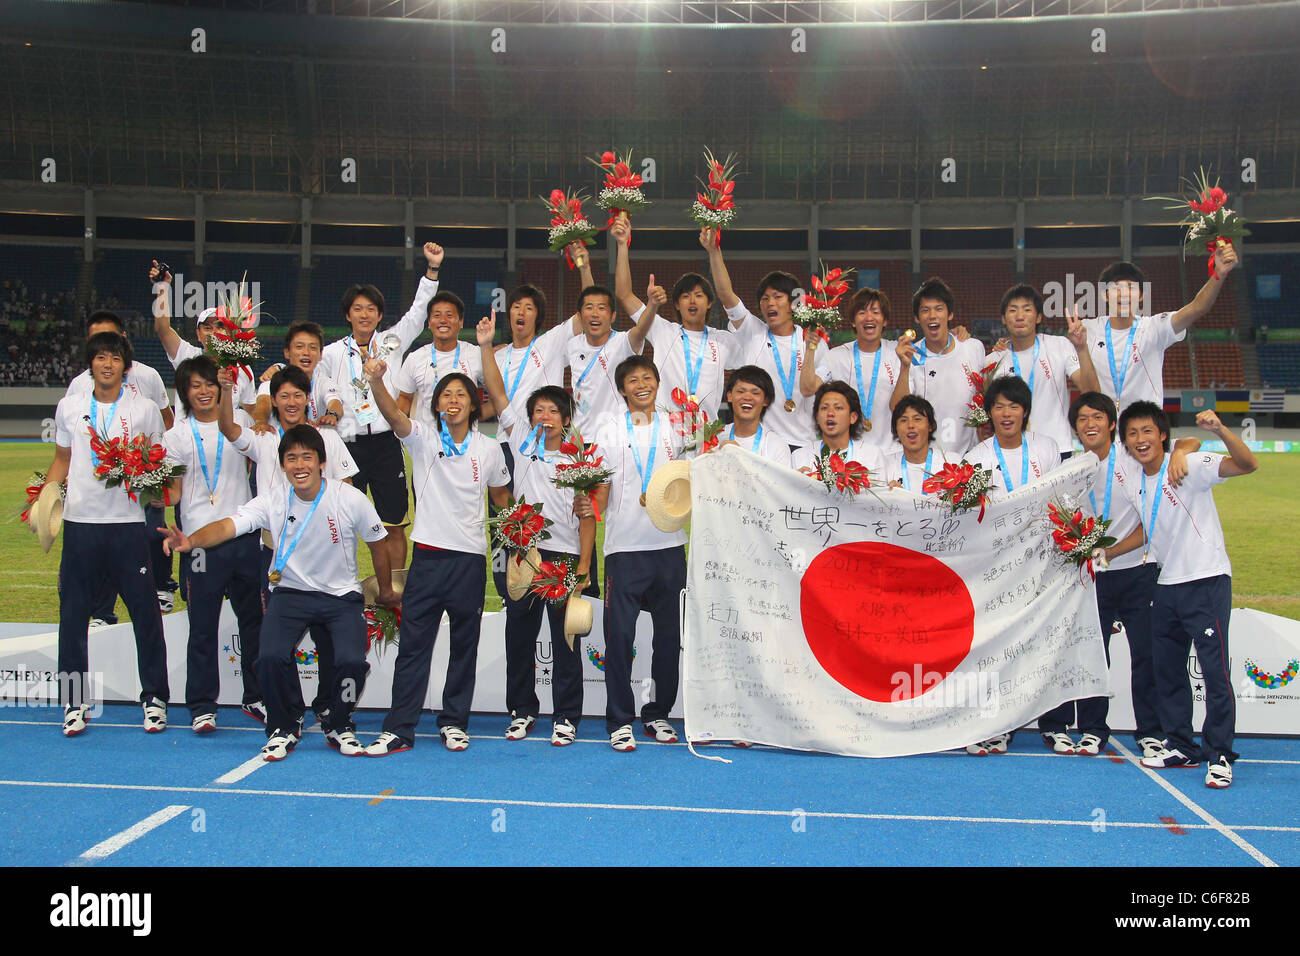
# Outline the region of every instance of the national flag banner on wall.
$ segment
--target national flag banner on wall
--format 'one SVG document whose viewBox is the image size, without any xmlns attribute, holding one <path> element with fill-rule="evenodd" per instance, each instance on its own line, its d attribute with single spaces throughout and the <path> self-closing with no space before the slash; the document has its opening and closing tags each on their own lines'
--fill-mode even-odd
<svg viewBox="0 0 1300 956">
<path fill-rule="evenodd" d="M 688 740 L 743 740 L 786 748 L 859 756 L 902 756 L 961 747 L 1025 725 L 1064 701 L 1109 694 L 1109 680 L 1090 575 L 1057 559 L 1046 518 L 1049 501 L 1085 501 L 1097 459 L 1090 453 L 1075 457 L 1037 483 L 1008 494 L 992 494 L 981 523 L 977 509 L 954 516 L 936 498 L 876 485 L 853 498 L 826 490 L 821 483 L 731 445 L 691 463 L 692 509 L 684 630 L 684 711 Z"/>
</svg>

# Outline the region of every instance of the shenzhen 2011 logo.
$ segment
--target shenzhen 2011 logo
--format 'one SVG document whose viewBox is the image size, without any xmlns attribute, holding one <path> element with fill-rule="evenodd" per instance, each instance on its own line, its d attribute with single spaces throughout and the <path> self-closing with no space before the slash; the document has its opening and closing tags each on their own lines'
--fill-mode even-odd
<svg viewBox="0 0 1300 956">
<path fill-rule="evenodd" d="M 310 650 L 297 649 L 294 653 L 294 657 L 296 664 L 306 666 L 314 665 L 318 663 L 318 653 L 314 648 Z"/>
<path fill-rule="evenodd" d="M 1296 659 L 1290 660 L 1284 672 L 1273 674 L 1260 670 L 1253 660 L 1247 659 L 1245 663 L 1245 672 L 1254 684 L 1263 689 L 1276 690 L 1287 686 L 1296 676 L 1300 669 L 1300 660 Z"/>
<path fill-rule="evenodd" d="M 594 646 L 588 644 L 587 649 L 587 656 L 591 663 L 600 671 L 604 672 L 606 658 L 598 652 Z M 632 655 L 634 661 L 637 653 L 635 647 L 633 647 Z"/>
</svg>

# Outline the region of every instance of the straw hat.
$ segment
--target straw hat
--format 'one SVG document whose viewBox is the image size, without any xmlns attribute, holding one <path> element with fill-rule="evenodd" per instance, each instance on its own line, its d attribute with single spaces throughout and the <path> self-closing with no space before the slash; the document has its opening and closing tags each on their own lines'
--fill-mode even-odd
<svg viewBox="0 0 1300 956">
<path fill-rule="evenodd" d="M 64 503 L 58 486 L 52 483 L 46 483 L 30 510 L 28 520 L 29 526 L 38 536 L 41 547 L 48 553 L 59 533 L 63 519 Z"/>
<path fill-rule="evenodd" d="M 572 651 L 574 644 L 574 638 L 587 635 L 593 628 L 593 606 L 591 602 L 582 597 L 581 592 L 575 592 L 569 598 L 566 605 L 564 628 L 565 637 L 569 647 Z"/>
<path fill-rule="evenodd" d="M 522 600 L 527 593 L 536 575 L 536 568 L 542 561 L 539 551 L 534 547 L 525 554 L 521 562 L 516 556 L 507 557 L 506 579 L 508 596 L 515 601 Z"/>
<path fill-rule="evenodd" d="M 379 593 L 379 586 L 376 574 L 372 575 L 361 582 L 364 605 L 376 605 Z M 391 571 L 392 588 L 400 597 L 403 593 L 407 575 L 407 569 L 399 569 Z"/>
<path fill-rule="evenodd" d="M 685 460 L 674 460 L 655 471 L 646 490 L 646 508 L 651 521 L 661 532 L 670 533 L 682 529 L 687 523 L 691 515 L 690 463 Z"/>
</svg>

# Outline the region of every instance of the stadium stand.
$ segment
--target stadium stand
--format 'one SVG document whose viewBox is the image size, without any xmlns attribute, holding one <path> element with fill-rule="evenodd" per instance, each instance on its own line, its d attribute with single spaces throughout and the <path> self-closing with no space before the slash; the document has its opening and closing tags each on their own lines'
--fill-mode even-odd
<svg viewBox="0 0 1300 956">
<path fill-rule="evenodd" d="M 1281 387 L 1294 388 L 1300 387 L 1300 343 L 1270 343 L 1259 346 L 1258 350 L 1262 382 L 1267 386 L 1277 388 Z"/>
</svg>

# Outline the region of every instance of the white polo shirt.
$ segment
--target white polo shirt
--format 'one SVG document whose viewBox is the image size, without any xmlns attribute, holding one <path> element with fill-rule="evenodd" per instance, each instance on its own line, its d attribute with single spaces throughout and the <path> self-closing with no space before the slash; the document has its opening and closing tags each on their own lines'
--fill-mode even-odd
<svg viewBox="0 0 1300 956">
<path fill-rule="evenodd" d="M 754 435 L 746 437 L 737 437 L 734 433 L 734 424 L 724 429 L 718 436 L 719 442 L 735 441 L 738 447 L 772 461 L 785 467 L 791 467 L 791 454 L 788 443 L 765 427 L 760 423 L 760 428 Z M 769 408 L 767 415 L 771 413 Z"/>
<path fill-rule="evenodd" d="M 1118 542 L 1123 540 L 1140 522 L 1135 505 L 1140 495 L 1142 468 L 1120 443 L 1116 442 L 1111 445 L 1112 454 L 1099 462 L 1095 471 L 1091 492 L 1086 501 L 1097 518 L 1108 518 L 1111 522 L 1108 534 Z M 1144 548 L 1140 547 L 1110 561 L 1107 568 L 1096 567 L 1097 572 L 1124 570 L 1142 565 Z M 1112 471 L 1109 514 L 1106 511 L 1106 492 L 1108 476 Z"/>
<path fill-rule="evenodd" d="M 381 381 L 395 399 L 398 393 L 397 379 L 401 366 L 401 358 L 424 331 L 427 321 L 428 303 L 438 291 L 438 282 L 421 275 L 412 305 L 399 321 L 390 327 L 376 329 L 367 348 L 360 347 L 351 334 L 324 347 L 320 362 L 314 371 L 313 378 L 322 373 L 334 384 L 344 408 L 344 415 L 339 424 L 339 429 L 345 441 L 350 441 L 358 434 L 378 434 L 392 429 L 376 408 L 377 420 L 370 425 L 358 427 L 354 408 L 366 394 L 353 383 L 364 378 L 361 368 L 387 333 L 396 333 L 401 341 L 401 347 L 387 358 L 387 370 Z"/>
<path fill-rule="evenodd" d="M 574 337 L 571 319 L 566 318 L 562 323 L 535 337 L 530 344 L 522 348 L 515 348 L 513 343 L 495 352 L 494 357 L 502 376 L 511 407 L 520 422 L 527 419 L 527 401 L 536 390 L 544 386 L 563 387 L 564 371 L 567 361 L 567 348 Z"/>
<path fill-rule="evenodd" d="M 1032 403 L 1030 422 L 1033 432 L 1052 438 L 1063 451 L 1072 450 L 1074 437 L 1068 419 L 1068 411 L 1070 400 L 1070 376 L 1078 372 L 1080 365 L 1077 349 L 1065 336 L 1041 334 L 1037 337 L 1038 351 L 1036 362 L 1034 347 L 1018 352 L 1007 350 L 990 354 L 988 358 L 999 357 L 999 364 L 989 379 L 1006 375 L 1018 375 L 1031 387 Z"/>
<path fill-rule="evenodd" d="M 856 340 L 830 349 L 826 357 L 827 381 L 841 381 L 849 383 L 858 393 L 864 416 L 872 425 L 870 432 L 864 429 L 863 440 L 869 444 L 883 448 L 892 444 L 890 403 L 894 387 L 901 376 L 901 363 L 897 355 L 897 342 L 882 339 L 879 350 L 858 354 L 858 345 Z M 874 379 L 875 393 L 868 395 Z"/>
<path fill-rule="evenodd" d="M 327 374 L 322 373 L 319 364 L 314 368 L 310 381 L 311 385 L 306 416 L 308 422 L 313 422 L 328 412 L 328 403 L 335 398 L 343 401 L 341 392 Z M 270 386 L 271 379 L 258 385 L 257 395 L 271 397 Z M 343 424 L 340 418 L 339 427 Z"/>
<path fill-rule="evenodd" d="M 411 418 L 432 426 L 435 421 L 431 408 L 432 397 L 439 380 L 446 375 L 458 372 L 467 376 L 480 388 L 484 385 L 480 349 L 477 343 L 458 341 L 457 346 L 446 352 L 436 350 L 432 343 L 411 352 L 403 362 L 396 378 L 398 392 L 412 394 Z"/>
<path fill-rule="evenodd" d="M 121 487 L 109 488 L 94 476 L 94 465 L 90 446 L 91 408 L 92 394 L 67 395 L 58 403 L 55 416 L 55 444 L 71 450 L 64 513 L 65 520 L 92 524 L 141 523 L 145 522 L 145 511 L 140 502 L 130 500 L 127 491 Z M 132 390 L 124 390 L 115 408 L 112 403 L 96 403 L 96 430 L 105 439 L 146 435 L 151 443 L 162 443 L 164 434 L 163 422 L 157 405 Z"/>
<path fill-rule="evenodd" d="M 862 437 L 850 441 L 847 449 L 840 451 L 841 457 L 861 464 L 867 468 L 872 481 L 884 483 L 885 477 L 885 461 L 881 449 L 864 441 Z M 814 443 L 797 449 L 791 454 L 791 466 L 797 470 L 805 468 L 816 468 L 816 462 L 823 449 L 823 443 L 819 440 Z"/>
<path fill-rule="evenodd" d="M 937 427 L 935 438 L 949 455 L 961 457 L 978 442 L 977 430 L 962 424 L 968 413 L 968 405 L 975 391 L 968 376 L 981 371 L 985 364 L 985 351 L 981 342 L 973 338 L 963 341 L 954 340 L 955 344 L 949 353 L 928 353 L 923 364 L 910 366 L 910 392 L 926 399 L 934 408 Z"/>
<path fill-rule="evenodd" d="M 1115 399 L 1120 414 L 1134 401 L 1147 400 L 1163 408 L 1163 360 L 1165 351 L 1174 344 L 1186 339 L 1186 330 L 1175 332 L 1172 327 L 1172 311 L 1155 315 L 1134 317 L 1134 326 L 1123 330 L 1111 329 L 1111 348 L 1107 346 L 1106 333 L 1110 320 L 1107 316 L 1082 320 L 1088 335 L 1088 345 L 1097 373 L 1101 391 Z M 1115 363 L 1115 372 L 1123 382 L 1123 395 L 1117 394 L 1111 363 L 1112 357 Z"/>
<path fill-rule="evenodd" d="M 256 379 L 250 375 L 246 369 L 241 369 L 234 392 L 238 405 L 256 405 L 256 398 L 259 393 Z M 169 358 L 172 368 L 176 369 L 184 361 L 206 354 L 203 349 L 182 338 L 175 355 Z M 184 409 L 178 393 L 172 404 L 175 419 L 178 420 L 184 416 Z"/>
<path fill-rule="evenodd" d="M 195 530 L 220 519 L 230 517 L 251 498 L 245 457 L 221 435 L 217 421 L 201 422 L 188 417 L 180 420 L 165 434 L 165 442 L 170 460 L 185 466 L 186 471 L 182 478 L 181 514 L 186 527 Z M 247 434 L 251 432 L 251 418 L 241 410 L 235 410 L 235 420 Z M 194 441 L 195 429 L 199 438 L 199 446 Z M 216 466 L 220 452 L 220 470 Z M 208 497 L 215 494 L 215 503 Z M 205 479 L 204 464 L 208 467 Z"/>
<path fill-rule="evenodd" d="M 695 394 L 700 408 L 711 420 L 718 418 L 718 410 L 725 394 L 725 370 L 739 366 L 740 345 L 735 335 L 731 330 L 707 327 L 700 331 L 687 330 L 682 325 L 657 315 L 647 337 L 654 349 L 654 360 L 660 376 L 660 385 L 656 405 L 658 409 L 671 412 L 679 410 L 672 398 L 673 388 L 679 388 L 688 395 Z M 690 369 L 697 371 L 696 389 L 691 389 L 686 354 L 688 346 L 690 351 Z M 638 322 L 645 308 L 633 315 L 633 321 Z"/>
<path fill-rule="evenodd" d="M 250 428 L 244 426 L 234 444 L 236 450 L 255 463 L 258 493 L 289 486 L 279 456 L 279 445 L 284 433 L 273 415 L 271 422 L 276 432 L 257 434 Z M 326 459 L 323 474 L 327 480 L 339 482 L 356 474 L 359 470 L 343 441 L 334 428 L 317 429 L 325 443 Z"/>
<path fill-rule="evenodd" d="M 304 500 L 287 485 L 264 492 L 246 503 L 233 518 L 237 536 L 259 529 L 268 529 L 276 546 L 271 567 L 301 532 L 301 537 L 289 555 L 279 583 L 268 586 L 273 591 L 280 587 L 307 592 L 319 592 L 341 597 L 362 591 L 358 580 L 357 553 L 358 539 L 372 543 L 387 538 L 387 531 L 369 499 L 361 492 L 346 483 L 324 480 L 324 493 L 313 514 L 313 500 Z M 311 520 L 303 529 L 310 512 Z"/>
<path fill-rule="evenodd" d="M 566 359 L 571 372 L 571 381 L 575 406 L 573 425 L 585 436 L 607 416 L 621 412 L 625 407 L 614 378 L 615 370 L 622 360 L 634 354 L 626 332 L 614 331 L 602 346 L 592 346 L 584 335 L 572 337 L 566 345 Z"/>
<path fill-rule="evenodd" d="M 123 376 L 123 387 L 134 397 L 147 400 L 161 410 L 170 407 L 166 388 L 159 374 L 150 366 L 135 360 Z M 85 398 L 87 402 L 93 390 L 93 381 L 89 369 L 85 369 L 69 383 L 64 397 Z"/>
<path fill-rule="evenodd" d="M 533 429 L 528 422 L 517 417 L 511 405 L 501 412 L 500 421 L 503 435 L 507 434 L 515 465 L 514 485 L 516 497 L 526 499 L 529 503 L 541 506 L 543 515 L 552 521 L 549 531 L 551 537 L 539 544 L 541 548 L 578 555 L 580 546 L 578 532 L 579 522 L 572 510 L 573 490 L 557 488 L 554 483 L 556 464 L 568 460 L 557 450 L 549 452 L 544 447 L 544 435 L 539 436 L 537 444 L 533 444 Z M 528 444 L 528 451 L 524 452 L 524 444 Z"/>
<path fill-rule="evenodd" d="M 963 457 L 969 464 L 979 464 L 993 472 L 991 491 L 1008 493 L 1036 481 L 1061 464 L 1059 446 L 1050 438 L 1032 431 L 1024 431 L 1019 447 L 1012 449 L 997 447 L 996 435 L 980 443 Z M 1001 465 L 1004 460 L 1010 476 L 1004 475 Z M 1002 457 L 1001 462 L 997 454 L 1000 449 Z M 1010 486 L 1006 483 L 1009 476 Z"/>
<path fill-rule="evenodd" d="M 1227 480 L 1219 475 L 1219 466 L 1225 455 L 1199 452 L 1187 458 L 1188 473 L 1181 486 L 1175 487 L 1170 483 L 1167 469 L 1160 489 L 1162 497 L 1150 537 L 1151 557 L 1160 562 L 1159 585 L 1174 585 L 1232 573 L 1218 513 L 1211 489 Z M 1142 476 L 1138 489 L 1139 511 L 1144 527 L 1150 528 L 1156 493 L 1156 476 Z"/>
<path fill-rule="evenodd" d="M 683 442 L 666 413 L 655 412 L 659 424 L 657 440 L 652 444 L 655 429 L 652 423 L 633 426 L 633 439 L 628 436 L 625 408 L 620 414 L 607 416 L 596 429 L 594 438 L 604 465 L 612 472 L 608 505 L 603 516 L 605 523 L 604 551 L 606 555 L 624 552 L 660 550 L 686 544 L 685 530 L 668 533 L 661 531 L 650 521 L 647 509 L 640 504 L 643 478 L 637 466 L 632 442 L 635 441 L 642 465 L 651 475 L 668 462 L 681 456 Z M 652 471 L 649 457 L 652 446 L 656 450 Z"/>
<path fill-rule="evenodd" d="M 808 445 L 816 439 L 813 418 L 813 396 L 803 396 L 799 384 L 805 358 L 804 329 L 794 326 L 792 335 L 770 337 L 767 323 L 752 314 L 741 303 L 726 312 L 728 317 L 736 327 L 743 349 L 738 365 L 755 365 L 765 370 L 772 378 L 776 395 L 764 418 L 764 426 L 791 445 Z M 827 377 L 826 349 L 818 349 L 814 354 L 814 370 L 824 381 Z M 794 354 L 793 380 L 790 379 L 791 349 Z M 787 411 L 785 406 L 788 399 L 795 402 L 793 410 Z"/>
<path fill-rule="evenodd" d="M 902 481 L 905 487 L 913 493 L 920 495 L 924 494 L 923 487 L 924 481 L 940 471 L 948 460 L 941 449 L 932 441 L 929 447 L 929 469 L 925 461 L 918 463 L 907 462 L 902 444 L 896 442 L 882 451 L 885 461 L 885 482 Z M 904 482 L 904 470 L 907 477 Z"/>
<path fill-rule="evenodd" d="M 486 500 L 488 487 L 505 487 L 509 485 L 509 475 L 499 443 L 472 429 L 468 433 L 468 445 L 463 454 L 445 455 L 439 432 L 418 421 L 412 421 L 411 432 L 401 440 L 411 454 L 417 513 L 411 535 L 414 543 L 452 551 L 486 555 L 488 551 L 486 532 Z"/>
</svg>

